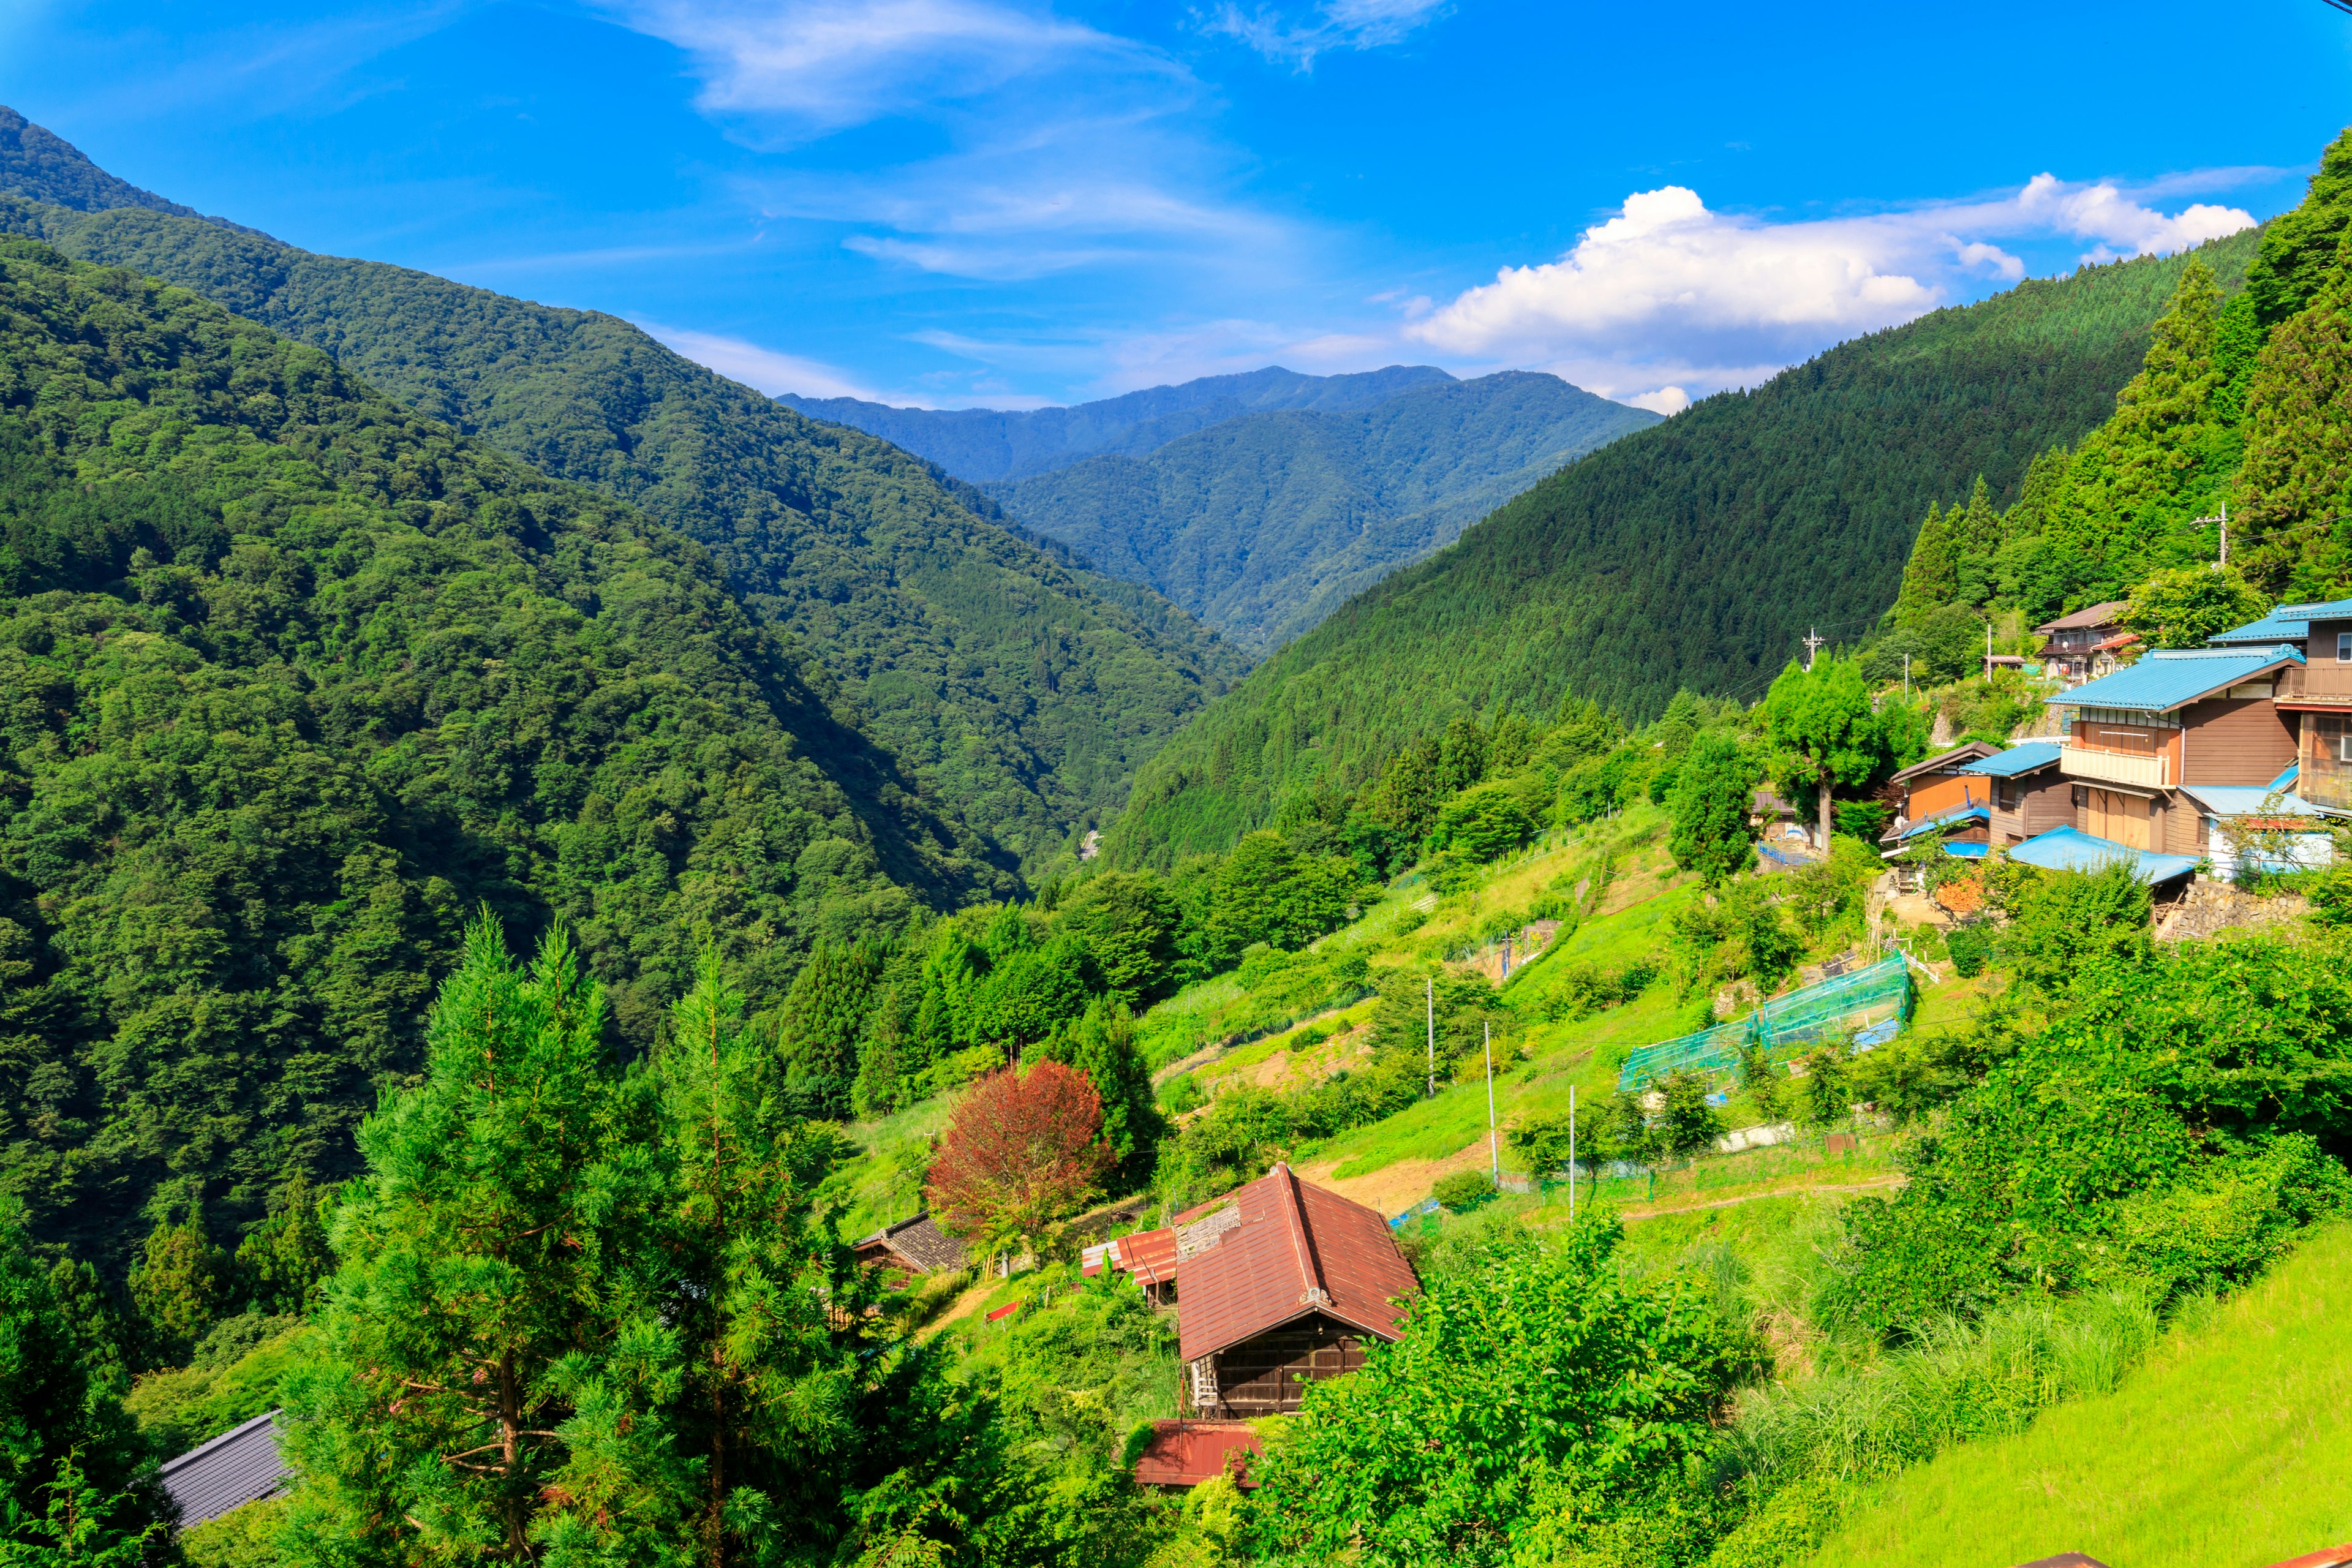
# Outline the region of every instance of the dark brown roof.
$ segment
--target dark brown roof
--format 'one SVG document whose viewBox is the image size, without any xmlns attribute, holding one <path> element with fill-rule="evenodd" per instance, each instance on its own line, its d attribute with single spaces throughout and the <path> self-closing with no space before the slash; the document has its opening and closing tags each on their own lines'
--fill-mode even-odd
<svg viewBox="0 0 2352 1568">
<path fill-rule="evenodd" d="M 2003 749 L 1982 742 L 1969 742 L 1895 773 L 1889 782 L 1895 784 L 1906 784 L 1910 781 L 1994 754 Z"/>
<path fill-rule="evenodd" d="M 852 1244 L 862 1261 L 879 1262 L 885 1255 L 895 1257 L 920 1273 L 953 1272 L 965 1267 L 967 1256 L 963 1242 L 941 1231 L 927 1212 L 883 1228 Z"/>
<path fill-rule="evenodd" d="M 2127 601 L 2110 601 L 2092 605 L 2034 628 L 2037 634 L 2047 635 L 2057 631 L 2094 627 L 2113 623 L 2130 607 Z"/>
<path fill-rule="evenodd" d="M 1243 1488 L 1257 1484 L 1247 1474 L 1247 1458 L 1263 1453 L 1257 1435 L 1247 1422 L 1156 1419 L 1153 1437 L 1136 1461 L 1132 1476 L 1139 1484 L 1195 1486 L 1233 1470 Z"/>
<path fill-rule="evenodd" d="M 1285 1163 L 1267 1175 L 1235 1191 L 1223 1205 L 1185 1228 L 1208 1237 L 1210 1222 L 1230 1209 L 1233 1219 L 1214 1233 L 1214 1240 L 1186 1255 L 1181 1231 L 1178 1272 L 1181 1355 L 1187 1363 L 1229 1347 L 1288 1321 L 1318 1312 L 1381 1339 L 1400 1338 L 1401 1310 L 1391 1300 L 1418 1294 L 1418 1282 L 1382 1217 L 1373 1210 L 1298 1180 Z"/>
</svg>

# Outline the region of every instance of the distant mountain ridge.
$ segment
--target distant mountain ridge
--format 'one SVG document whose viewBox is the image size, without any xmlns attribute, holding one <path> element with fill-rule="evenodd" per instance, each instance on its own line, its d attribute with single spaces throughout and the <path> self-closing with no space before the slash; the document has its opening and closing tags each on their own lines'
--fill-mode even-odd
<svg viewBox="0 0 2352 1568">
<path fill-rule="evenodd" d="M 814 399 L 786 394 L 777 399 L 808 415 L 863 430 L 925 458 L 959 478 L 981 485 L 1031 477 L 1098 453 L 1147 453 L 1191 432 L 1252 412 L 1313 409 L 1338 412 L 1371 407 L 1411 388 L 1455 379 L 1433 366 L 1391 366 L 1371 372 L 1318 377 L 1275 367 L 1145 389 L 1109 399 L 1030 411 L 939 410 L 896 406 L 850 398 Z"/>
<path fill-rule="evenodd" d="M 1360 411 L 1315 406 L 1238 416 L 1181 437 L 1141 457 L 1104 453 L 1033 478 L 984 487 L 1017 521 L 1073 547 L 1102 571 L 1152 586 L 1249 651 L 1262 654 L 1305 632 L 1353 594 L 1451 542 L 1469 524 L 1563 466 L 1620 437 L 1661 422 L 1658 415 L 1606 400 L 1546 374 L 1510 371 L 1469 381 L 1423 381 Z"/>
<path fill-rule="evenodd" d="M 902 762 L 928 795 L 992 842 L 992 858 L 1041 870 L 1118 804 L 1136 766 L 1244 667 L 1236 653 L 1158 595 L 1074 564 L 992 519 L 992 505 L 908 453 L 857 431 L 815 421 L 685 359 L 631 325 L 602 313 L 542 307 L 393 265 L 319 256 L 167 202 L 100 170 L 62 140 L 10 112 L 0 149 L 0 230 L 44 240 L 74 258 L 126 268 L 187 288 L 277 331 L 324 350 L 394 401 L 520 458 L 551 477 L 584 482 L 623 498 L 711 551 L 741 604 L 839 684 L 861 730 Z"/>
</svg>

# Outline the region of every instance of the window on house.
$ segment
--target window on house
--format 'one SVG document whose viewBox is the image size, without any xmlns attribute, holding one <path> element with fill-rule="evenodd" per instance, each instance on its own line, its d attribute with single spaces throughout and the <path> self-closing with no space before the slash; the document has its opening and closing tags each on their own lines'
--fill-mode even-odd
<svg viewBox="0 0 2352 1568">
<path fill-rule="evenodd" d="M 2352 663 L 2352 632 L 2339 632 L 2336 636 L 2336 655 L 2338 662 Z"/>
</svg>

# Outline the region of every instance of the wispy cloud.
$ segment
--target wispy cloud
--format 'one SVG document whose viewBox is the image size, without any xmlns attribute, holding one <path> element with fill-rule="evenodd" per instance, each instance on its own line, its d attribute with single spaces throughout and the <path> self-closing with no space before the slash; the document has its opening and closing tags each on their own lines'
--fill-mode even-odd
<svg viewBox="0 0 2352 1568">
<path fill-rule="evenodd" d="M 1588 229 L 1558 261 L 1502 268 L 1495 279 L 1402 325 L 1403 336 L 1456 356 L 1557 369 L 1593 390 L 1663 410 L 1693 395 L 1753 382 L 1836 341 L 1916 318 L 1984 279 L 2012 282 L 2024 274 L 2024 262 L 1995 241 L 2088 240 L 2083 261 L 2179 249 L 2252 226 L 2247 212 L 2200 202 L 2167 216 L 2109 182 L 2067 184 L 2045 173 L 2006 198 L 1937 204 L 1865 216 L 1778 223 L 1711 211 L 1693 189 L 1673 185 L 1629 195 L 1619 213 Z"/>
<path fill-rule="evenodd" d="M 879 402 L 880 395 L 845 372 L 823 363 L 775 351 L 742 339 L 676 327 L 640 319 L 635 324 L 682 355 L 728 377 L 772 396 L 789 393 L 817 398 L 847 397 Z"/>
<path fill-rule="evenodd" d="M 1203 30 L 1234 37 L 1270 59 L 1289 62 L 1301 72 L 1310 71 L 1317 56 L 1345 50 L 1363 50 L 1396 44 L 1444 14 L 1446 0 L 1330 0 L 1303 14 L 1282 6 L 1262 5 L 1246 11 L 1230 0 L 1202 17 Z"/>
</svg>

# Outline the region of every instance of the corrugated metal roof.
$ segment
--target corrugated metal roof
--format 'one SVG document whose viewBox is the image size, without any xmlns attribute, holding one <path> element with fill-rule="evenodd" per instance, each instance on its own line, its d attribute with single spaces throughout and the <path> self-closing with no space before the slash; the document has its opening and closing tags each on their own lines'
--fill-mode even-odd
<svg viewBox="0 0 2352 1568">
<path fill-rule="evenodd" d="M 2308 637 L 2308 617 L 2292 612 L 2292 606 L 2278 606 L 2256 620 L 2209 637 L 2209 644 L 2220 646 L 2238 644 L 2273 644 L 2284 641 L 2303 641 Z"/>
<path fill-rule="evenodd" d="M 1240 1422 L 1160 1419 L 1154 1422 L 1154 1436 L 1135 1463 L 1133 1478 L 1138 1484 L 1191 1486 L 1206 1482 L 1231 1470 L 1244 1488 L 1257 1484 L 1248 1476 L 1247 1458 L 1264 1453 L 1259 1438 L 1249 1423 Z"/>
<path fill-rule="evenodd" d="M 2282 664 L 2304 662 L 2301 653 L 2283 644 L 2269 647 L 2240 649 L 2209 648 L 2158 650 L 2134 666 L 2045 700 L 2049 704 L 2071 707 L 2093 707 L 2157 712 L 2167 712 L 2253 678 Z"/>
<path fill-rule="evenodd" d="M 2132 865 L 2137 879 L 2154 884 L 2193 871 L 2198 862 L 2188 857 L 2156 854 L 2083 833 L 2069 826 L 2050 830 L 2008 849 L 2010 859 L 2044 868 L 2091 872 L 2120 860 Z"/>
<path fill-rule="evenodd" d="M 2109 601 L 2090 606 L 2036 627 L 2036 633 L 2046 635 L 2056 631 L 2096 626 L 2113 622 L 2130 607 L 2127 601 Z"/>
<path fill-rule="evenodd" d="M 246 1504 L 277 1495 L 293 1472 L 280 1457 L 275 1423 L 280 1412 L 274 1410 L 245 1423 L 163 1464 L 161 1474 L 164 1487 L 178 1507 L 182 1529 L 216 1519 Z"/>
<path fill-rule="evenodd" d="M 1116 1267 L 1135 1275 L 1141 1281 L 1151 1284 L 1164 1283 L 1176 1278 L 1178 1251 L 1174 1228 L 1165 1227 L 1134 1234 L 1116 1241 L 1113 1259 Z"/>
<path fill-rule="evenodd" d="M 1181 1358 L 1190 1363 L 1292 1321 L 1316 1312 L 1381 1339 L 1398 1339 L 1401 1309 L 1391 1301 L 1418 1294 L 1418 1282 L 1379 1213 L 1297 1179 L 1285 1163 L 1267 1174 L 1230 1195 L 1239 1221 L 1211 1247 L 1180 1261 L 1178 1306 Z"/>
<path fill-rule="evenodd" d="M 1897 834 L 1898 839 L 1906 840 L 1935 829 L 1944 828 L 1964 821 L 1989 821 L 1990 808 L 1988 805 L 1978 803 L 1949 810 L 1906 826 Z"/>
<path fill-rule="evenodd" d="M 2204 805 L 2215 816 L 2225 817 L 2261 815 L 2283 816 L 2317 816 L 2321 809 L 2290 791 L 2253 786 L 2186 785 L 2181 791 Z M 2268 805 L 2275 796 L 2276 804 Z"/>
<path fill-rule="evenodd" d="M 2014 777 L 2056 763 L 2062 752 L 2059 742 L 2025 742 L 1962 767 L 1961 772 L 1997 777 Z"/>
</svg>

